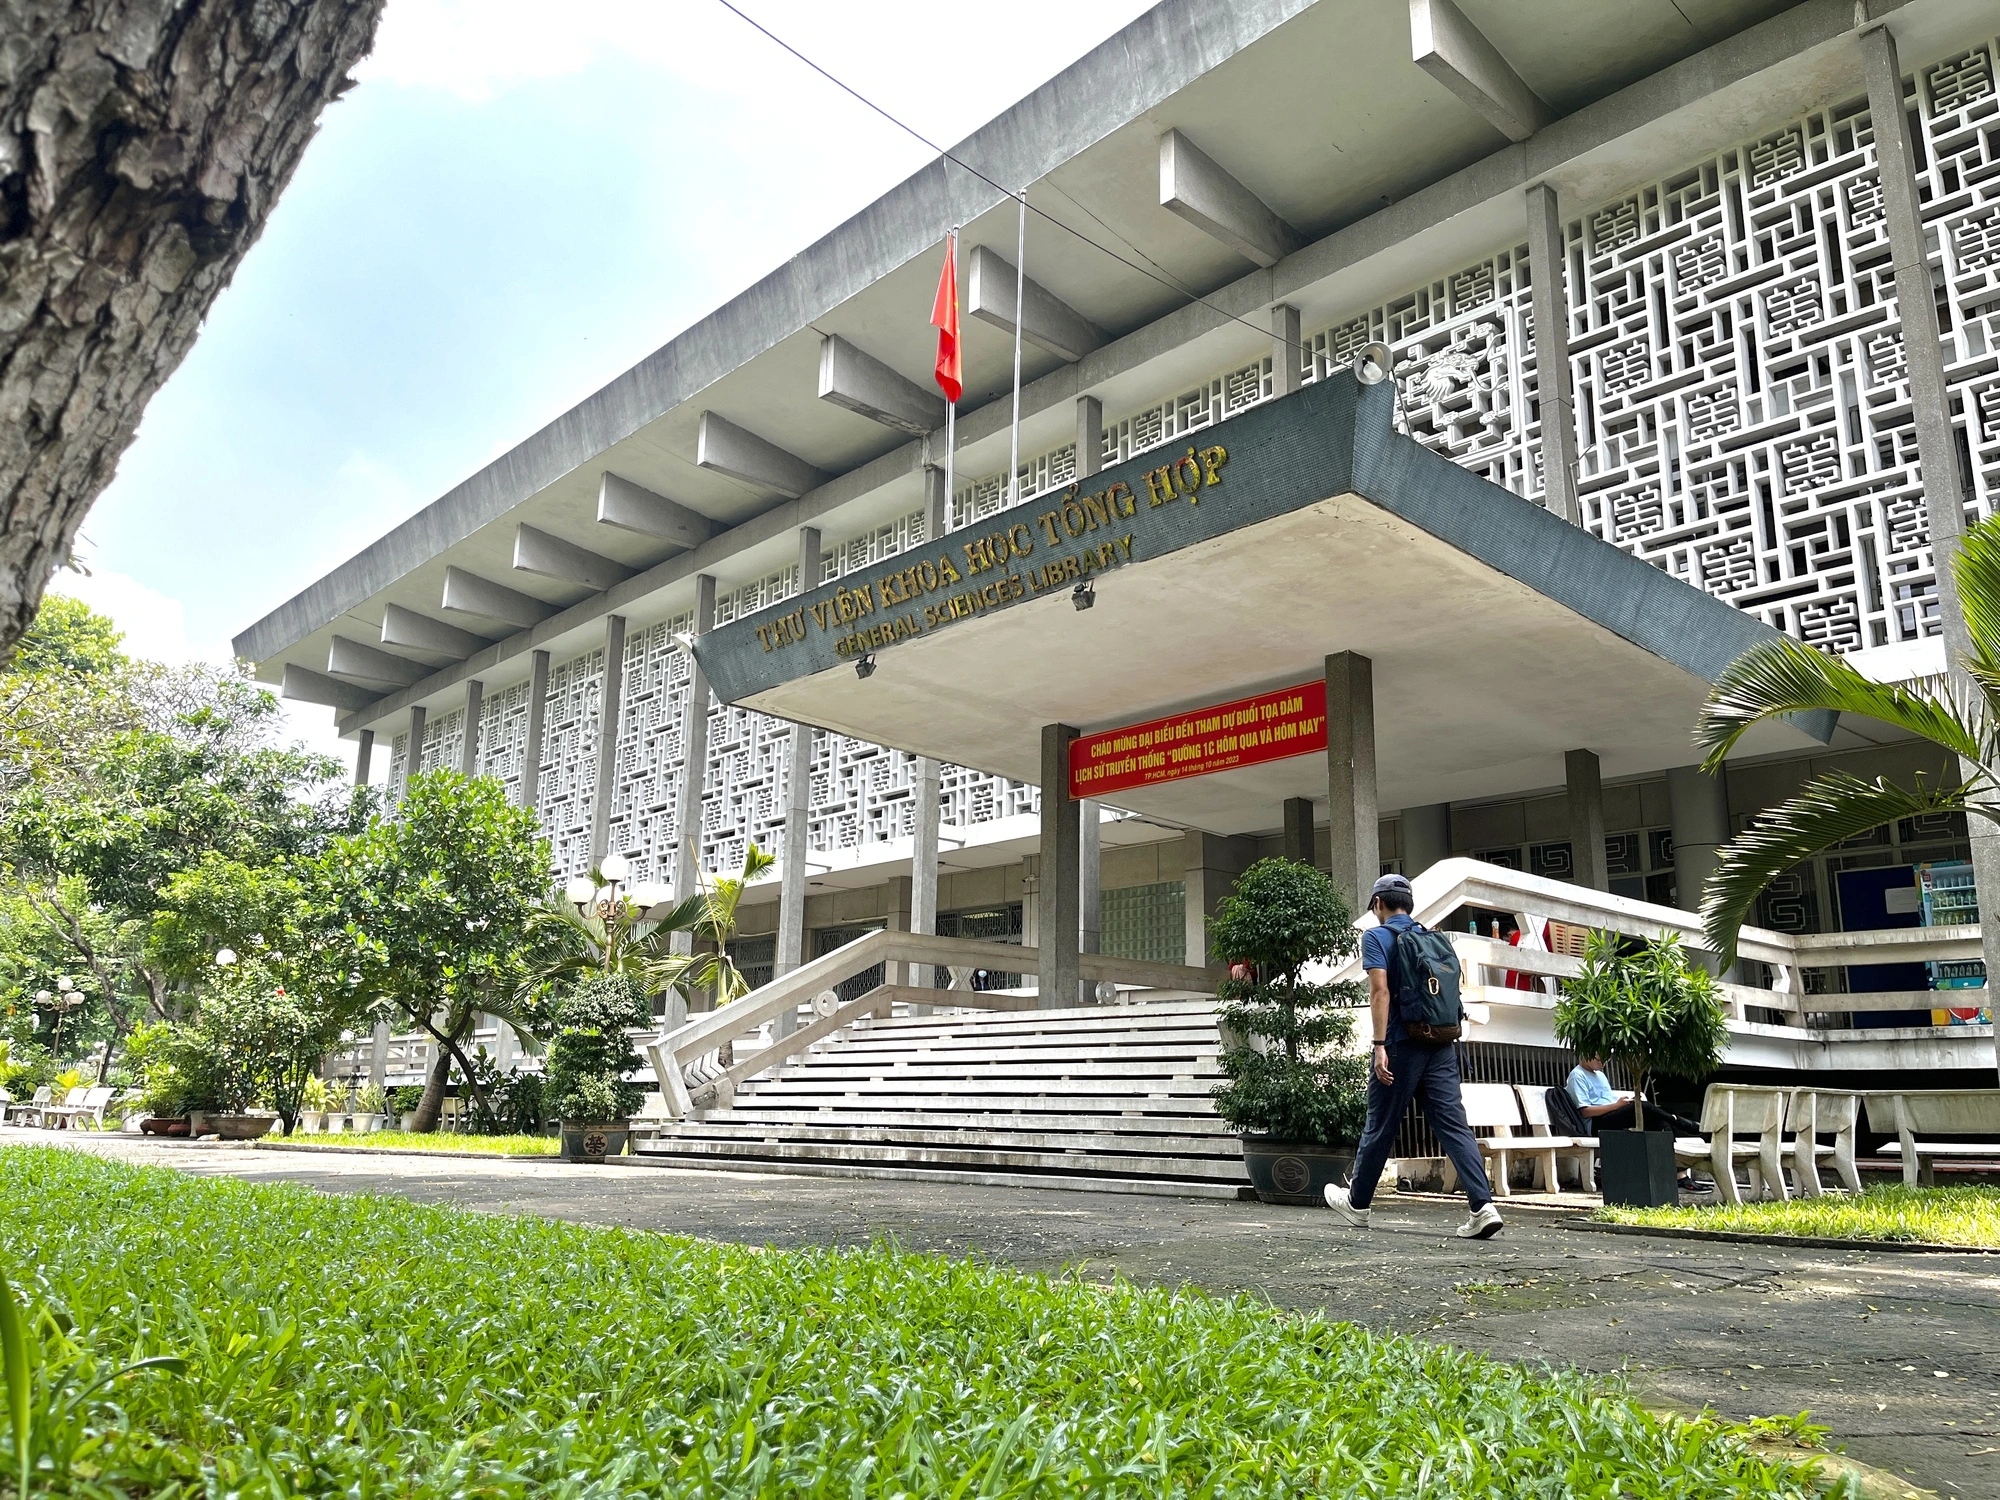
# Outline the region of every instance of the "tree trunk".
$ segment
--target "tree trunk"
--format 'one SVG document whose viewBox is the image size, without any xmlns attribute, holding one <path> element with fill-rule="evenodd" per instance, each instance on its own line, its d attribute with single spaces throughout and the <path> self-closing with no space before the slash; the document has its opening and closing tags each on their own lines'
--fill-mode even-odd
<svg viewBox="0 0 2000 1500">
<path fill-rule="evenodd" d="M 111 478 L 150 398 L 177 366 L 296 168 L 324 106 L 351 85 L 346 74 L 371 46 L 384 0 L 0 0 L 0 426 L 0 657 L 6 657 L 29 624 L 51 572 L 65 561 L 87 509 Z"/>
<path fill-rule="evenodd" d="M 439 1119 L 447 1081 L 453 1058 L 445 1047 L 439 1044 L 424 1091 L 414 1112 L 412 1131 L 419 1133 L 428 1133 L 435 1130 Z"/>
</svg>

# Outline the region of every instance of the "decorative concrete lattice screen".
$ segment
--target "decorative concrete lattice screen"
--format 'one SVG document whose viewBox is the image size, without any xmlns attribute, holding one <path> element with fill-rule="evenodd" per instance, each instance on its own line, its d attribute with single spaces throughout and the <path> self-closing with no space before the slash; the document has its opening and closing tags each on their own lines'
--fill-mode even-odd
<svg viewBox="0 0 2000 1500">
<path fill-rule="evenodd" d="M 685 716 L 693 665 L 672 637 L 691 628 L 692 616 L 684 614 L 651 626 L 627 632 L 623 663 L 623 683 L 607 847 L 631 859 L 634 879 L 670 880 L 681 835 L 678 802 L 685 755 Z"/>
<path fill-rule="evenodd" d="M 555 868 L 558 878 L 587 869 L 603 683 L 604 653 L 602 647 L 551 668 L 544 722 L 543 759 L 539 777 L 539 815 L 552 844 Z"/>
<path fill-rule="evenodd" d="M 1935 581 L 1880 182 L 1866 103 L 1856 101 L 1820 110 L 1584 216 L 1568 230 L 1575 345 L 1587 521 L 1599 534 L 1810 643 L 1838 652 L 1936 634 Z M 2000 119 L 1989 47 L 1921 68 L 1905 89 L 1921 127 L 1925 220 L 1937 245 L 1947 378 L 1980 514 L 1990 514 L 2000 474 L 2000 385 L 1995 313 L 2000 311 Z"/>
<path fill-rule="evenodd" d="M 398 788 L 402 783 L 408 748 L 409 736 L 407 731 L 394 735 L 391 747 L 388 784 L 391 789 Z"/>
<path fill-rule="evenodd" d="M 482 699 L 477 764 L 478 774 L 501 780 L 511 801 L 519 803 L 526 737 L 529 684 L 519 683 Z"/>
<path fill-rule="evenodd" d="M 417 769 L 420 774 L 441 769 L 457 770 L 461 764 L 465 718 L 464 709 L 458 708 L 426 719 Z"/>
</svg>

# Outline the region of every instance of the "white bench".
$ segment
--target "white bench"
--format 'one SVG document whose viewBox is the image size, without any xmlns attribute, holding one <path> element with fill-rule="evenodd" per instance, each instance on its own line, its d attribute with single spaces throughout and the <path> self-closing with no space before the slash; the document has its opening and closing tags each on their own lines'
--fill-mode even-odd
<svg viewBox="0 0 2000 1500">
<path fill-rule="evenodd" d="M 53 1090 L 48 1084 L 38 1087 L 31 1101 L 20 1101 L 9 1103 L 5 1112 L 9 1122 L 18 1125 L 27 1125 L 31 1120 L 38 1126 L 41 1122 L 41 1112 L 53 1103 Z"/>
<path fill-rule="evenodd" d="M 1743 1195 L 1735 1175 L 1735 1164 L 1742 1161 L 1747 1167 L 1751 1197 L 1773 1197 L 1781 1201 L 1789 1197 L 1782 1164 L 1789 1151 L 1782 1138 L 1788 1098 L 1788 1091 L 1744 1085 L 1711 1084 L 1705 1092 L 1700 1128 L 1711 1134 L 1708 1141 L 1695 1136 L 1675 1140 L 1676 1160 L 1686 1164 L 1706 1164 L 1725 1203 L 1742 1203 Z M 1737 1136 L 1752 1136 L 1755 1140 L 1738 1140 Z"/>
<path fill-rule="evenodd" d="M 1827 1190 L 1820 1173 L 1820 1161 L 1830 1158 L 1840 1184 L 1853 1194 L 1861 1191 L 1855 1155 L 1860 1109 L 1859 1098 L 1852 1092 L 1799 1089 L 1790 1094 L 1785 1126 L 1796 1138 L 1788 1149 L 1793 1158 L 1793 1176 L 1800 1196 L 1817 1197 Z M 1832 1145 L 1819 1145 L 1819 1136 L 1832 1135 Z"/>
<path fill-rule="evenodd" d="M 1483 1158 L 1487 1163 L 1494 1196 L 1510 1196 L 1509 1169 L 1512 1158 L 1538 1149 L 1527 1138 L 1514 1136 L 1514 1130 L 1523 1123 L 1518 1101 L 1511 1084 L 1461 1083 L 1461 1096 L 1467 1123 L 1474 1133 Z M 1443 1190 L 1448 1193 L 1456 1190 L 1457 1173 L 1448 1156 L 1442 1164 Z M 1491 1136 L 1478 1136 L 1481 1130 L 1492 1130 Z"/>
<path fill-rule="evenodd" d="M 1897 1135 L 1897 1142 L 1880 1147 L 1880 1155 L 1900 1155 L 1905 1185 L 1935 1185 L 1934 1163 L 1937 1158 L 2000 1159 L 2000 1090 L 1873 1091 L 1864 1095 L 1870 1129 Z M 1985 1137 L 1984 1141 L 1945 1141 L 1918 1137 L 1939 1135 Z"/>
<path fill-rule="evenodd" d="M 1590 1192 L 1595 1186 L 1595 1164 L 1598 1145 L 1596 1138 L 1554 1134 L 1546 1090 L 1542 1085 L 1515 1085 L 1523 1118 L 1534 1146 L 1531 1158 L 1537 1165 L 1538 1186 L 1545 1192 L 1560 1191 L 1560 1166 L 1565 1160 L 1577 1165 L 1580 1191 Z"/>
</svg>

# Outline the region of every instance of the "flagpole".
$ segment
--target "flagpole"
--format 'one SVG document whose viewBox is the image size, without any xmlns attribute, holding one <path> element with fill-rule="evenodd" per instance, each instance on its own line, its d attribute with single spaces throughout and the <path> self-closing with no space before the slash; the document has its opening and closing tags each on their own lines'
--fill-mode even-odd
<svg viewBox="0 0 2000 1500">
<path fill-rule="evenodd" d="M 954 500 L 955 423 L 956 399 L 949 399 L 947 412 L 945 465 L 946 489 L 942 527 L 947 531 L 950 526 L 951 510 Z M 953 286 L 956 287 L 956 267 L 958 226 L 953 226 L 948 237 L 947 254 L 951 265 Z M 931 540 L 939 541 L 942 537 Z"/>
<path fill-rule="evenodd" d="M 1025 232 L 1027 205 L 1027 191 L 1025 186 L 1017 196 L 1017 281 L 1014 325 L 1012 416 L 1010 434 L 1010 505 L 1021 500 L 1019 473 L 1019 432 L 1022 358 L 1022 325 L 1024 314 L 1025 266 Z"/>
</svg>

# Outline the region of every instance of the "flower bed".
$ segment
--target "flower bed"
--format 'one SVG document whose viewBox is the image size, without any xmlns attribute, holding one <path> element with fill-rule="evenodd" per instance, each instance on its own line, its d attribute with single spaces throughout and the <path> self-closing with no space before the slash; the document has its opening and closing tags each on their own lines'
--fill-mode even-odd
<svg viewBox="0 0 2000 1500">
<path fill-rule="evenodd" d="M 1435 1495 L 1806 1496 L 1822 1488 L 1800 1465 L 1752 1455 L 1743 1429 L 1650 1414 L 1605 1381 L 1522 1369 L 1435 1345 L 1281 1313 L 1255 1300 L 1032 1276 L 885 1248 L 783 1252 L 261 1184 L 197 1178 L 44 1148 L 0 1149 L 0 1241 L 32 1307 L 57 1305 L 66 1319 L 34 1318 L 55 1378 L 78 1390 L 137 1355 L 184 1355 L 186 1371 L 145 1370 L 81 1398 L 70 1426 L 53 1431 L 38 1493 L 478 1495 L 1368 1496 Z"/>
</svg>

